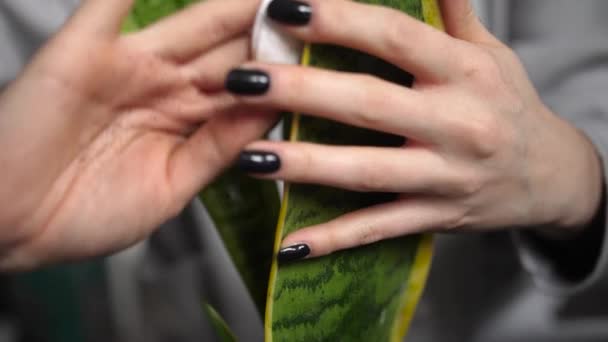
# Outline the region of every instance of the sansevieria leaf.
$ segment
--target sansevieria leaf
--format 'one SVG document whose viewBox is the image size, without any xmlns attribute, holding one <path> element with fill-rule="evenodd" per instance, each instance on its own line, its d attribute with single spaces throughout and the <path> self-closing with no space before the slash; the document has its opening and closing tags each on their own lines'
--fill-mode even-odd
<svg viewBox="0 0 608 342">
<path fill-rule="evenodd" d="M 276 185 L 272 182 L 253 179 L 236 170 L 230 170 L 201 192 L 200 196 L 214 222 L 217 229 L 241 277 L 249 290 L 260 313 L 264 312 L 274 241 L 274 231 L 280 207 L 280 201 Z"/>
<path fill-rule="evenodd" d="M 269 288 L 265 325 L 266 341 L 375 341 L 402 341 L 425 282 L 430 264 L 432 244 L 430 235 L 419 235 L 399 238 L 335 253 L 325 257 L 284 264 L 273 263 Z M 393 199 L 395 195 L 360 193 L 313 185 L 286 184 L 274 252 L 278 252 L 280 240 L 289 233 L 301 228 L 328 221 L 349 212 Z M 402 146 L 405 138 L 348 126 L 309 116 L 295 114 L 291 120 L 290 140 L 341 145 Z M 411 85 L 412 79 L 410 75 L 374 57 L 353 50 L 327 45 L 307 45 L 302 56 L 302 64 L 323 68 L 352 72 L 369 73 L 403 85 Z M 362 1 L 396 8 L 437 27 L 441 27 L 441 17 L 436 0 L 371 0 Z"/>
<path fill-rule="evenodd" d="M 222 342 L 237 342 L 236 336 L 232 332 L 226 323 L 219 314 L 213 307 L 208 304 L 204 304 L 204 310 L 206 313 L 216 334 L 216 337 Z"/>
</svg>

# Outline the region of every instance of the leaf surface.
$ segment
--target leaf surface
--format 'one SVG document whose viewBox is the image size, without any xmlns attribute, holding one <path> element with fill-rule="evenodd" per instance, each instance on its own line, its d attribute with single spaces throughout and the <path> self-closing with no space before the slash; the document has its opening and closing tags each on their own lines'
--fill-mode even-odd
<svg viewBox="0 0 608 342">
<path fill-rule="evenodd" d="M 430 265 L 432 244 L 430 235 L 417 235 L 394 239 L 335 253 L 325 257 L 280 265 L 275 261 L 272 268 L 265 323 L 266 341 L 400 341 L 404 336 L 423 288 Z M 275 253 L 279 250 L 279 241 L 288 234 L 298 229 L 328 221 L 346 213 L 395 199 L 395 195 L 380 193 L 361 193 L 308 184 L 287 184 L 278 225 Z M 294 114 L 291 123 L 290 140 L 340 145 L 403 146 L 405 138 L 345 125 L 310 116 Z M 360 52 L 330 45 L 307 45 L 304 50 L 302 64 L 343 71 L 373 74 L 386 80 L 408 86 L 414 81 L 410 75 L 379 59 Z M 439 27 L 441 22 L 437 5 L 434 0 L 370 0 L 365 2 L 390 6 Z"/>
<path fill-rule="evenodd" d="M 232 332 L 226 323 L 217 311 L 209 304 L 205 304 L 204 309 L 214 329 L 217 338 L 222 342 L 236 342 L 237 340 L 236 336 Z"/>
</svg>

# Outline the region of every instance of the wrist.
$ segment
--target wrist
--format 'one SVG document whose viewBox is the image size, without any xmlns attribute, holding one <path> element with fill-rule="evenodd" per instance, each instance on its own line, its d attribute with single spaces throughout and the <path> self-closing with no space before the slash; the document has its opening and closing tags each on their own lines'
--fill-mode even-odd
<svg viewBox="0 0 608 342">
<path fill-rule="evenodd" d="M 516 240 L 529 251 L 533 251 L 532 255 L 543 260 L 542 264 L 550 266 L 550 278 L 565 284 L 580 284 L 591 277 L 597 268 L 604 246 L 606 226 L 606 189 L 604 185 L 599 208 L 592 220 L 584 227 L 578 230 L 539 229 L 519 232 Z"/>
<path fill-rule="evenodd" d="M 545 219 L 531 226 L 538 227 L 537 232 L 545 237 L 560 240 L 566 240 L 571 239 L 584 232 L 587 228 L 596 223 L 596 219 L 603 211 L 602 200 L 604 195 L 605 180 L 601 157 L 595 146 L 585 134 L 561 118 L 554 116 L 558 121 L 553 130 L 555 138 L 545 142 L 549 145 L 553 145 L 552 152 L 547 154 L 543 163 L 545 167 L 545 173 L 540 173 L 542 180 L 538 183 L 543 189 L 539 193 L 544 194 L 538 200 L 537 204 L 541 214 L 537 216 Z"/>
<path fill-rule="evenodd" d="M 582 157 L 585 162 L 580 165 L 572 165 L 569 167 L 580 167 L 584 175 L 579 179 L 574 179 L 578 186 L 577 194 L 570 199 L 573 210 L 570 217 L 562 217 L 562 219 L 557 226 L 563 228 L 564 234 L 579 234 L 587 228 L 594 225 L 598 224 L 597 217 L 603 217 L 602 213 L 605 211 L 605 177 L 601 157 L 592 142 L 582 133 L 577 131 L 587 147 L 584 151 Z"/>
<path fill-rule="evenodd" d="M 558 240 L 570 240 L 585 230 L 599 211 L 604 181 L 603 169 L 600 155 L 595 146 L 587 136 L 568 122 L 558 116 L 542 104 L 536 111 L 539 118 L 538 127 L 546 127 L 542 129 L 536 129 L 528 144 L 526 173 L 527 177 L 526 183 L 530 205 L 526 214 L 526 221 L 519 226 L 549 239 Z"/>
</svg>

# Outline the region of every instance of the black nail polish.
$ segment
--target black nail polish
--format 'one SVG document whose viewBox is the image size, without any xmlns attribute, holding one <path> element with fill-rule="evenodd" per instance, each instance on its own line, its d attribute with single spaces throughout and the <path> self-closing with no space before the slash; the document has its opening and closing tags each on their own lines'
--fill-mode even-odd
<svg viewBox="0 0 608 342">
<path fill-rule="evenodd" d="M 238 167 L 243 171 L 249 173 L 271 173 L 275 172 L 279 170 L 281 166 L 281 161 L 278 155 L 269 152 L 259 151 L 245 151 L 240 154 L 238 162 Z"/>
<path fill-rule="evenodd" d="M 286 262 L 295 261 L 302 259 L 309 255 L 311 251 L 308 245 L 304 244 L 299 244 L 284 248 L 279 251 L 278 257 L 278 261 L 282 263 L 282 262 Z"/>
<path fill-rule="evenodd" d="M 273 0 L 270 4 L 267 10 L 267 14 L 270 18 L 285 24 L 294 25 L 304 25 L 308 24 L 311 18 L 312 12 L 311 6 L 304 2 L 295 0 Z"/>
<path fill-rule="evenodd" d="M 240 95 L 260 95 L 266 93 L 270 87 L 270 76 L 264 72 L 259 70 L 237 69 L 233 69 L 228 75 L 226 79 L 226 89 L 233 93 Z"/>
</svg>

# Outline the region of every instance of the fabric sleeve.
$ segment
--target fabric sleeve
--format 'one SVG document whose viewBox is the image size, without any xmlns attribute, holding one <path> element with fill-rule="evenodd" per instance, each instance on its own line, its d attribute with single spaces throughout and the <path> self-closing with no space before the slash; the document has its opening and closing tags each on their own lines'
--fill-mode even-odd
<svg viewBox="0 0 608 342">
<path fill-rule="evenodd" d="M 43 0 L 30 0 L 26 1 L 16 0 L 5 0 L 0 2 L 0 90 L 9 82 L 13 80 L 35 52 L 62 24 L 69 16 L 78 4 L 80 0 L 57 0 L 53 1 Z"/>
<path fill-rule="evenodd" d="M 598 16 L 599 13 L 608 13 L 608 1 L 592 0 L 583 2 L 538 0 L 533 2 L 525 1 L 513 1 L 510 10 L 510 23 L 509 42 L 522 60 L 543 101 L 554 111 L 585 133 L 593 143 L 603 163 L 605 185 L 608 175 L 608 22 Z M 604 185 L 604 199 L 601 207 L 591 225 L 579 236 L 567 241 L 557 241 L 542 237 L 530 231 L 514 232 L 514 240 L 523 265 L 532 275 L 537 284 L 551 293 L 562 295 L 574 294 L 608 282 L 608 223 L 606 219 L 606 190 Z"/>
</svg>

